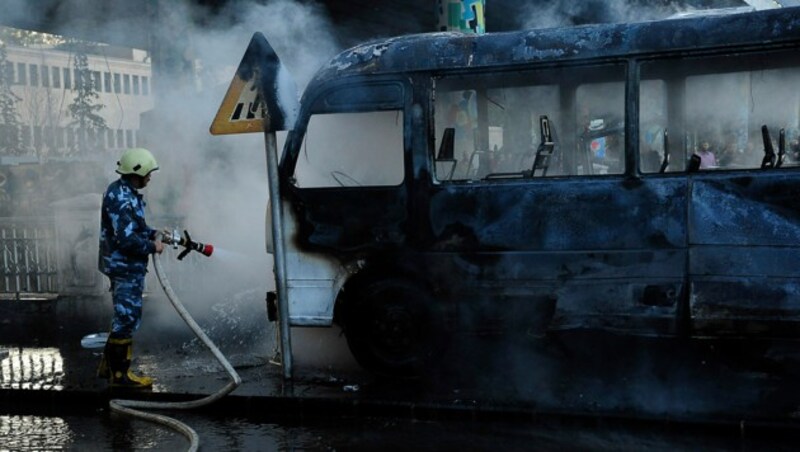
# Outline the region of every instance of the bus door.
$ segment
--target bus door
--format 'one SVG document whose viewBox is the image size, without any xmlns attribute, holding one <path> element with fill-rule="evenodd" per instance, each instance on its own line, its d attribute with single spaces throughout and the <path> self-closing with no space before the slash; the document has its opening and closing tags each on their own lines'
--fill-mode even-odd
<svg viewBox="0 0 800 452">
<path fill-rule="evenodd" d="M 435 176 L 428 212 L 433 250 L 428 267 L 443 284 L 443 292 L 458 302 L 460 319 L 476 330 L 517 327 L 533 334 L 549 329 L 596 328 L 655 334 L 670 333 L 674 328 L 685 267 L 685 228 L 686 190 L 684 178 L 632 179 L 625 176 L 624 122 L 625 118 L 625 64 L 608 64 L 487 75 L 442 77 L 436 80 L 434 111 L 436 142 L 436 158 Z"/>
<path fill-rule="evenodd" d="M 682 122 L 676 130 L 682 128 L 683 160 L 689 183 L 688 225 L 689 229 L 691 297 L 691 317 L 694 334 L 702 336 L 747 336 L 791 334 L 800 318 L 800 207 L 800 162 L 790 149 L 800 123 L 800 93 L 796 88 L 800 82 L 798 50 L 749 53 L 656 62 L 648 70 L 669 72 L 674 80 L 683 80 Z M 784 132 L 783 147 L 779 140 L 781 128 Z"/>
<path fill-rule="evenodd" d="M 406 239 L 407 191 L 405 186 L 409 147 L 405 132 L 410 118 L 406 113 L 409 96 L 405 81 L 369 81 L 359 80 L 327 88 L 318 95 L 309 112 L 300 118 L 295 132 L 290 135 L 282 170 L 290 175 L 283 194 L 291 202 L 287 208 L 287 276 L 291 320 L 293 325 L 331 325 L 335 295 L 345 280 L 344 255 L 395 246 Z"/>
<path fill-rule="evenodd" d="M 298 201 L 301 229 L 299 233 L 302 242 L 323 248 L 348 251 L 381 244 L 396 244 L 404 240 L 405 233 L 403 225 L 406 220 L 406 189 L 403 184 L 406 177 L 407 146 L 404 131 L 409 116 L 405 114 L 406 92 L 403 82 L 392 81 L 383 83 L 361 83 L 336 87 L 325 92 L 314 104 L 305 126 L 302 142 L 295 143 L 291 153 L 295 162 L 291 193 Z"/>
</svg>

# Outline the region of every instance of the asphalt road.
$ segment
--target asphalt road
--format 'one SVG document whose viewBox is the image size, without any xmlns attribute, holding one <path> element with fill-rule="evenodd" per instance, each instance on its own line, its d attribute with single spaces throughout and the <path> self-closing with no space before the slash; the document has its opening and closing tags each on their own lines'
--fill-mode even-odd
<svg viewBox="0 0 800 452">
<path fill-rule="evenodd" d="M 289 450 L 373 449 L 396 444 L 401 449 L 442 450 L 456 449 L 489 450 L 492 444 L 505 444 L 510 451 L 534 447 L 578 449 L 675 449 L 701 444 L 708 450 L 752 449 L 791 450 L 800 435 L 800 420 L 796 415 L 800 402 L 800 348 L 797 344 L 687 341 L 631 338 L 596 332 L 568 333 L 544 339 L 514 335 L 454 336 L 446 352 L 428 374 L 418 379 L 378 379 L 356 366 L 337 328 L 294 331 L 295 365 L 293 382 L 283 382 L 280 367 L 268 363 L 275 351 L 275 336 L 257 294 L 245 293 L 206 307 L 194 306 L 198 321 L 242 375 L 243 385 L 212 408 L 176 415 L 194 426 L 211 446 L 247 450 Z M 8 352 L 0 364 L 0 449 L 31 449 L 50 448 L 115 450 L 140 448 L 138 440 L 157 449 L 181 448 L 185 441 L 177 434 L 107 412 L 107 400 L 119 394 L 109 392 L 104 381 L 93 378 L 100 351 L 81 348 L 80 339 L 88 333 L 103 331 L 110 315 L 103 299 L 66 299 L 44 302 L 0 302 L 0 347 Z M 160 299 L 149 300 L 142 329 L 137 333 L 134 365 L 157 380 L 152 393 L 131 395 L 156 400 L 183 400 L 210 394 L 225 385 L 227 376 Z"/>
</svg>

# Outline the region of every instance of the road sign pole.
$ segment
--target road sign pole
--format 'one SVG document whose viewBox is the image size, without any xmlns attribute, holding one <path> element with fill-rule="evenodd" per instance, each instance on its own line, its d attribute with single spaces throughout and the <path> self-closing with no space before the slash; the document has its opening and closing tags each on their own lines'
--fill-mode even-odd
<svg viewBox="0 0 800 452">
<path fill-rule="evenodd" d="M 277 153 L 276 137 L 274 132 L 265 131 L 265 147 L 267 166 L 269 195 L 272 219 L 272 231 L 274 250 L 274 269 L 278 302 L 280 340 L 281 344 L 281 360 L 284 379 L 292 379 L 292 362 L 291 337 L 287 291 L 286 272 L 286 264 L 283 231 L 284 231 Z"/>
</svg>

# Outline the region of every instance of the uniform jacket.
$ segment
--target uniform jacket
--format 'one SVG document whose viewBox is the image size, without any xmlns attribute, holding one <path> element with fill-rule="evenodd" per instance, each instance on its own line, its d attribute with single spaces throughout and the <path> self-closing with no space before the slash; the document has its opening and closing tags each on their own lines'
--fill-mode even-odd
<svg viewBox="0 0 800 452">
<path fill-rule="evenodd" d="M 156 231 L 148 226 L 145 221 L 144 212 L 145 203 L 140 193 L 124 178 L 120 178 L 109 185 L 103 197 L 101 215 L 101 224 L 98 265 L 101 272 L 109 276 L 137 275 L 146 273 L 149 254 L 155 253 L 155 244 L 150 240 L 155 237 Z"/>
</svg>

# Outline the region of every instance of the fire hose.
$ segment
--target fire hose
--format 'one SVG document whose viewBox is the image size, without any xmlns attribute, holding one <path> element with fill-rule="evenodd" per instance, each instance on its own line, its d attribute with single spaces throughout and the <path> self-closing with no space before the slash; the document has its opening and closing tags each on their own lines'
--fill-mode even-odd
<svg viewBox="0 0 800 452">
<path fill-rule="evenodd" d="M 158 254 L 153 254 L 153 263 L 158 280 L 167 297 L 177 312 L 201 342 L 205 345 L 227 372 L 231 379 L 229 383 L 217 392 L 197 400 L 181 402 L 154 402 L 137 400 L 117 399 L 110 400 L 109 405 L 111 410 L 163 425 L 184 435 L 190 442 L 190 451 L 196 451 L 199 446 L 199 436 L 196 431 L 186 424 L 168 416 L 140 411 L 140 409 L 170 409 L 185 410 L 197 408 L 213 403 L 231 392 L 240 385 L 241 379 L 233 367 L 212 341 L 208 337 L 191 316 L 172 289 L 170 284 L 163 271 Z M 185 238 L 180 237 L 175 231 L 172 237 L 164 237 L 164 242 L 168 244 L 185 246 L 185 250 L 179 255 L 180 260 L 191 250 L 197 251 L 209 257 L 214 248 L 210 245 L 205 245 L 192 241 L 188 234 L 184 230 Z"/>
</svg>

